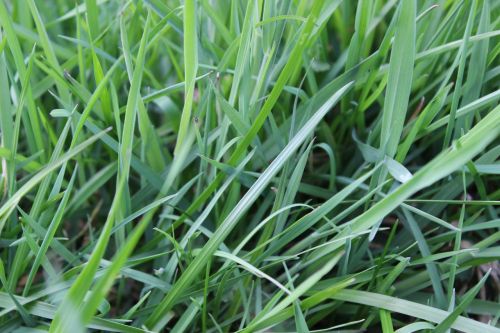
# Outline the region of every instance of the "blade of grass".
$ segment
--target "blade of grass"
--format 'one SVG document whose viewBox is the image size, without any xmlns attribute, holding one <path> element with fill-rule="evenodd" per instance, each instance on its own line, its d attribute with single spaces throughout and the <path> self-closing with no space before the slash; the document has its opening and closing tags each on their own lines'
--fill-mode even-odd
<svg viewBox="0 0 500 333">
<path fill-rule="evenodd" d="M 186 137 L 189 130 L 189 126 L 191 122 L 191 116 L 193 105 L 197 70 L 198 68 L 197 30 L 196 16 L 195 14 L 196 6 L 194 0 L 186 0 L 184 6 L 184 16 L 183 20 L 184 28 L 184 54 L 185 94 L 184 105 L 181 117 L 174 155 L 178 155 L 182 146 L 187 145 Z"/>
<path fill-rule="evenodd" d="M 40 247 L 30 271 L 23 291 L 23 295 L 26 296 L 30 289 L 36 273 L 40 265 L 42 260 L 43 260 L 52 240 L 53 239 L 63 217 L 64 212 L 69 199 L 69 194 L 71 193 L 76 176 L 76 169 L 75 169 L 59 206 L 51 222 Z"/>
<path fill-rule="evenodd" d="M 347 302 L 362 304 L 375 307 L 421 319 L 435 323 L 438 323 L 448 317 L 449 313 L 443 310 L 394 297 L 368 292 L 350 289 L 344 289 L 331 296 L 335 299 Z M 494 327 L 462 316 L 458 316 L 451 327 L 460 331 L 468 333 L 482 332 L 489 333 L 499 333 L 500 329 Z"/>
</svg>

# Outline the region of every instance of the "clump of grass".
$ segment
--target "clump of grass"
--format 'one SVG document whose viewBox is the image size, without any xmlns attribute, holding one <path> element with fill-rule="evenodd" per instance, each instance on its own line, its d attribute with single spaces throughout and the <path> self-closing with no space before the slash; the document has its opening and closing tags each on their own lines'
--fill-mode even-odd
<svg viewBox="0 0 500 333">
<path fill-rule="evenodd" d="M 234 1 L 230 0 L 141 1 L 89 0 L 82 2 L 0 0 L 0 132 L 1 136 L 0 267 L 0 332 L 256 332 L 317 332 L 342 330 L 352 332 L 499 332 L 500 175 L 499 2 L 487 0 Z"/>
</svg>

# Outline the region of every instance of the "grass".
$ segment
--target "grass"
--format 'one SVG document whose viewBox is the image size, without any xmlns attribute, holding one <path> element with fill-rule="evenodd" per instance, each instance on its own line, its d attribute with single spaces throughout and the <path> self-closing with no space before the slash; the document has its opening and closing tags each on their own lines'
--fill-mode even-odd
<svg viewBox="0 0 500 333">
<path fill-rule="evenodd" d="M 0 332 L 338 332 L 500 332 L 500 189 L 500 100 L 499 80 L 500 2 L 488 0 L 340 0 L 328 1 L 152 0 L 18 1 L 0 0 L 0 162 Z"/>
</svg>

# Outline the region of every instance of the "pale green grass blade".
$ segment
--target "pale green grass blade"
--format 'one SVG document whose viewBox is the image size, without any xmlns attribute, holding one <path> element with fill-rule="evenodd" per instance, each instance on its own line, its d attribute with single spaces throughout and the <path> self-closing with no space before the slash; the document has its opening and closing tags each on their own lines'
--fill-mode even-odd
<svg viewBox="0 0 500 333">
<path fill-rule="evenodd" d="M 398 187 L 398 188 L 361 215 L 349 222 L 350 228 L 353 233 L 367 230 L 378 224 L 380 220 L 401 204 L 403 200 L 409 197 L 418 191 L 430 185 L 455 171 L 479 153 L 500 134 L 500 129 L 496 125 L 500 118 L 500 106 L 496 106 L 487 116 L 465 135 L 457 141 L 455 147 L 446 151 L 439 155 L 421 169 L 407 182 Z"/>
<path fill-rule="evenodd" d="M 142 329 L 129 326 L 112 320 L 94 317 L 88 327 L 92 329 L 101 330 L 106 330 L 115 332 L 132 333 L 143 333 L 148 331 Z M 35 302 L 30 308 L 30 314 L 39 317 L 49 319 L 53 319 L 56 312 L 56 308 L 52 304 L 45 302 Z M 4 308 L 11 307 L 13 303 L 9 296 L 2 292 L 0 295 L 0 307 Z M 17 301 L 20 303 L 26 303 L 24 297 L 16 296 Z"/>
<path fill-rule="evenodd" d="M 179 130 L 174 155 L 178 155 L 182 146 L 187 144 L 186 136 L 187 137 L 191 121 L 191 116 L 193 105 L 194 94 L 196 78 L 198 66 L 197 30 L 196 15 L 195 16 L 196 5 L 194 0 L 186 0 L 184 7 L 184 58 L 185 93 L 184 105 L 179 126 Z"/>
<path fill-rule="evenodd" d="M 375 307 L 421 319 L 435 323 L 439 323 L 447 317 L 449 313 L 443 310 L 413 302 L 408 301 L 393 297 L 369 292 L 347 289 L 338 292 L 332 296 L 334 299 L 366 305 Z M 499 333 L 500 329 L 494 327 L 465 317 L 459 316 L 452 325 L 451 327 L 460 331 L 470 333 L 476 332 Z"/>
<path fill-rule="evenodd" d="M 90 295 L 86 301 L 85 304 L 80 310 L 81 319 L 84 325 L 91 320 L 97 308 L 112 286 L 115 278 L 137 244 L 149 223 L 149 219 L 143 219 L 136 227 L 119 250 L 103 277 L 97 282 Z M 165 201 L 172 199 L 175 195 L 175 194 L 165 198 Z"/>
<path fill-rule="evenodd" d="M 467 75 L 467 79 L 464 85 L 464 91 L 463 98 L 461 101 L 461 105 L 467 105 L 480 97 L 482 83 L 484 79 L 486 69 L 489 44 L 489 40 L 485 39 L 473 45 Z M 483 1 L 477 34 L 487 33 L 490 26 L 490 0 Z M 466 129 L 470 128 L 472 117 L 469 116 L 467 121 L 464 121 Z M 458 125 L 462 122 L 458 122 Z"/>
<path fill-rule="evenodd" d="M 181 333 L 187 330 L 195 316 L 196 316 L 200 309 L 200 304 L 201 299 L 197 299 L 192 301 L 192 303 L 179 319 L 175 325 L 172 329 L 171 332 L 177 333 Z"/>
<path fill-rule="evenodd" d="M 34 1 L 32 0 L 28 0 L 28 4 L 37 28 L 38 33 L 40 37 L 40 43 L 43 48 L 48 61 L 52 67 L 56 69 L 60 73 L 62 73 L 62 68 L 61 68 L 53 49 L 43 22 L 39 12 Z M 58 91 L 63 102 L 68 103 L 68 104 L 63 106 L 68 107 L 70 102 L 70 95 L 67 87 L 56 83 Z"/>
<path fill-rule="evenodd" d="M 291 294 L 290 290 L 283 285 L 275 279 L 249 263 L 233 254 L 221 251 L 217 251 L 213 254 L 215 256 L 227 259 L 236 263 L 251 273 L 257 276 L 257 277 L 265 279 L 269 281 L 287 294 Z"/>
<path fill-rule="evenodd" d="M 395 156 L 396 151 L 400 138 L 406 116 L 408 104 L 408 100 L 411 89 L 413 73 L 413 67 L 415 56 L 415 31 L 416 1 L 411 0 L 400 2 L 399 14 L 395 29 L 396 31 L 389 64 L 389 74 L 382 116 L 382 127 L 381 132 L 380 147 L 383 152 L 391 158 Z"/>
<path fill-rule="evenodd" d="M 474 287 L 467 292 L 463 297 L 463 299 L 449 315 L 435 327 L 434 332 L 438 333 L 442 333 L 446 332 L 449 328 L 453 327 L 462 312 L 466 310 L 471 301 L 472 301 L 483 286 L 490 274 L 491 270 L 489 270 Z M 500 328 L 495 330 L 500 331 Z"/>
<path fill-rule="evenodd" d="M 308 297 L 301 302 L 301 309 L 308 309 L 313 307 L 327 300 L 332 298 L 335 294 L 351 285 L 356 279 L 346 279 L 330 285 L 326 288 L 318 292 L 312 293 L 314 294 Z M 255 329 L 262 329 L 276 324 L 281 322 L 294 315 L 293 309 L 290 307 L 279 312 L 279 313 L 255 326 Z"/>
<path fill-rule="evenodd" d="M 27 69 L 24 63 L 21 47 L 15 31 L 11 16 L 6 7 L 4 1 L 0 1 L 0 23 L 5 31 L 5 38 L 13 57 L 22 82 L 27 82 Z M 35 104 L 32 95 L 31 85 L 29 85 L 25 88 L 27 91 L 27 101 L 29 117 L 29 125 L 25 122 L 25 126 L 30 126 L 28 134 L 34 138 L 28 141 L 31 147 L 33 153 L 44 148 L 42 136 L 43 135 L 40 123 L 39 117 L 37 114 Z"/>
<path fill-rule="evenodd" d="M 468 46 L 473 22 L 477 5 L 477 1 L 474 0 L 472 3 L 472 7 L 470 11 L 462 43 L 457 56 L 460 56 L 460 61 L 457 75 L 457 79 L 455 85 L 455 89 L 453 95 L 451 108 L 450 113 L 450 120 L 447 126 L 446 131 L 445 138 L 443 144 L 443 148 L 447 148 L 454 132 L 456 138 L 461 134 L 455 128 L 455 124 L 456 120 L 455 118 L 460 99 L 462 98 L 462 82 L 465 69 L 466 59 L 468 50 Z"/>
<path fill-rule="evenodd" d="M 91 256 L 82 271 L 78 276 L 75 282 L 67 292 L 58 308 L 50 327 L 49 332 L 61 332 L 71 330 L 82 331 L 87 318 L 83 317 L 83 313 L 79 310 L 87 292 L 89 290 L 101 259 L 102 259 L 110 238 L 112 228 L 119 205 L 122 200 L 122 194 L 126 178 L 121 177 L 116 188 L 116 193 L 105 224 Z"/>
<path fill-rule="evenodd" d="M 62 219 L 66 206 L 68 202 L 70 193 L 71 193 L 76 176 L 76 172 L 73 172 L 72 177 L 64 193 L 64 195 L 56 212 L 50 224 L 46 234 L 43 240 L 30 271 L 23 293 L 25 296 L 29 291 L 32 283 L 36 273 L 41 263 L 44 258 L 46 253 L 55 234 L 58 229 Z"/>
<path fill-rule="evenodd" d="M 257 325 L 261 322 L 274 316 L 289 306 L 312 287 L 326 274 L 337 264 L 344 252 L 341 252 L 328 261 L 322 268 L 309 277 L 303 282 L 298 286 L 288 295 L 280 302 L 269 311 L 264 314 L 258 314 L 256 318 L 252 323 L 243 330 L 243 332 L 248 332 L 252 331 L 253 327 Z"/>
<path fill-rule="evenodd" d="M 258 16 L 257 3 L 249 1 L 246 8 L 243 23 L 241 35 L 238 41 L 239 45 L 236 57 L 236 62 L 232 84 L 230 91 L 229 102 L 230 106 L 234 107 L 237 94 L 239 90 L 240 82 L 243 76 L 244 66 L 246 66 L 250 55 L 250 40 L 252 36 L 253 26 L 258 22 Z"/>
<path fill-rule="evenodd" d="M 143 73 L 146 49 L 150 16 L 148 14 L 148 18 L 145 24 L 145 28 L 142 36 L 137 58 L 137 62 L 134 70 L 130 88 L 130 92 L 128 96 L 122 135 L 120 145 L 120 153 L 119 174 L 123 176 L 126 181 L 128 181 L 131 160 L 130 159 L 134 135 L 135 124 L 137 115 L 137 111 L 140 95 L 140 90 Z M 101 81 L 102 84 L 105 81 Z"/>
<path fill-rule="evenodd" d="M 411 324 L 410 324 L 395 331 L 395 333 L 411 333 L 416 332 L 427 329 L 431 329 L 431 331 L 434 327 L 435 326 L 431 324 L 426 322 L 416 322 Z"/>
<path fill-rule="evenodd" d="M 382 308 L 379 312 L 382 328 L 382 332 L 385 333 L 394 333 L 394 329 L 393 327 L 392 320 L 390 312 L 383 309 Z"/>
</svg>

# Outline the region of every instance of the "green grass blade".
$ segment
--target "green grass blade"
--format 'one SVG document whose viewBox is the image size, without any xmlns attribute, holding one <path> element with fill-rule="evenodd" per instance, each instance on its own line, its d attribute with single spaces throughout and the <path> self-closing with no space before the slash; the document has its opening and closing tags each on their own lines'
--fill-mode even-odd
<svg viewBox="0 0 500 333">
<path fill-rule="evenodd" d="M 191 121 L 191 117 L 198 64 L 197 33 L 197 27 L 195 11 L 195 0 L 186 0 L 184 7 L 184 38 L 183 42 L 184 48 L 184 65 L 185 69 L 184 73 L 185 79 L 185 94 L 184 105 L 181 117 L 176 145 L 174 155 L 178 155 L 182 146 L 187 144 L 186 138 L 188 134 L 189 128 Z"/>
</svg>

